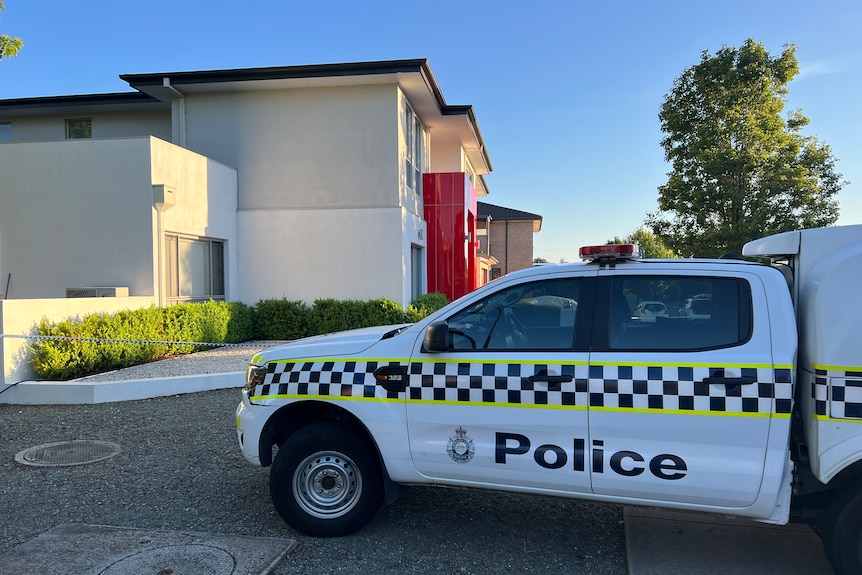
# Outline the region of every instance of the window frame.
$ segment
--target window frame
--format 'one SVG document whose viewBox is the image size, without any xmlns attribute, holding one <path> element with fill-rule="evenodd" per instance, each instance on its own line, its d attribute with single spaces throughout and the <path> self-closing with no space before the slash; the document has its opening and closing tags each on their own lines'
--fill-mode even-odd
<svg viewBox="0 0 862 575">
<path fill-rule="evenodd" d="M 450 343 L 448 352 L 453 353 L 487 353 L 500 354 L 589 352 L 589 341 L 592 324 L 596 277 L 577 275 L 561 276 L 540 278 L 520 283 L 508 285 L 466 305 L 450 314 L 444 320 L 450 329 L 452 320 L 485 302 L 498 297 L 508 291 L 517 289 L 523 292 L 533 291 L 545 285 L 563 282 L 578 282 L 578 294 L 576 311 L 572 331 L 572 341 L 569 347 L 487 347 L 491 340 L 494 328 L 499 321 L 503 321 L 502 314 L 495 320 L 495 326 L 490 329 L 481 347 L 477 341 L 477 348 L 459 348 Z M 512 308 L 518 302 L 514 301 L 507 307 Z"/>
<path fill-rule="evenodd" d="M 405 98 L 403 102 L 404 112 L 402 116 L 403 126 L 403 133 L 405 144 L 405 185 L 407 189 L 412 191 L 418 195 L 422 195 L 422 176 L 424 168 L 425 142 L 425 129 L 418 116 Z"/>
<path fill-rule="evenodd" d="M 92 118 L 86 117 L 88 118 L 69 118 L 65 119 L 65 139 L 92 139 Z M 86 135 L 74 135 L 71 129 L 73 123 L 86 122 Z"/>
<path fill-rule="evenodd" d="M 419 296 L 423 295 L 425 261 L 424 250 L 423 246 L 411 243 L 411 249 L 410 262 L 411 268 L 410 272 L 411 282 L 411 302 L 416 300 Z"/>
<path fill-rule="evenodd" d="M 696 353 L 741 347 L 747 344 L 753 336 L 753 290 L 749 279 L 735 275 L 703 274 L 646 273 L 648 274 L 615 274 L 603 276 L 598 279 L 596 298 L 596 312 L 594 317 L 591 342 L 592 351 L 606 353 L 647 353 L 651 354 L 672 353 Z M 718 280 L 735 282 L 738 296 L 737 340 L 733 343 L 682 348 L 678 347 L 656 348 L 628 347 L 611 347 L 612 297 L 613 282 L 633 279 L 654 280 L 675 280 L 682 279 L 703 281 Z"/>
<path fill-rule="evenodd" d="M 163 239 L 164 251 L 165 301 L 168 306 L 180 303 L 215 301 L 226 301 L 226 293 L 218 294 L 214 292 L 216 285 L 220 285 L 222 292 L 227 292 L 226 286 L 227 280 L 225 256 L 226 240 L 221 239 L 166 232 Z M 181 246 L 183 242 L 203 245 L 205 249 L 206 259 L 203 270 L 206 278 L 206 294 L 200 295 L 181 295 L 182 277 L 182 267 L 180 263 Z M 214 258 L 218 256 L 219 249 L 221 260 L 220 264 L 214 265 Z M 216 273 L 220 276 L 216 282 Z M 216 250 L 216 244 L 221 247 Z M 169 246 L 172 241 L 174 246 Z"/>
</svg>

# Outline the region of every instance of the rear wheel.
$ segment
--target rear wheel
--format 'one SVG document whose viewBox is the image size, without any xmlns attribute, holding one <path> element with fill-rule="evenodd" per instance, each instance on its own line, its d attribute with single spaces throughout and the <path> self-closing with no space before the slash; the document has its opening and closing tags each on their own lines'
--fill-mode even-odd
<svg viewBox="0 0 862 575">
<path fill-rule="evenodd" d="M 823 540 L 825 552 L 831 566 L 837 575 L 856 575 L 862 572 L 862 490 L 858 484 L 850 484 L 839 491 L 830 504 L 822 522 L 820 533 Z"/>
<path fill-rule="evenodd" d="M 345 425 L 329 422 L 322 422 L 305 427 L 289 437 L 277 452 L 270 474 L 270 492 L 276 510 L 291 527 L 307 535 L 322 537 L 334 537 L 348 535 L 364 527 L 377 513 L 383 498 L 382 472 L 376 452 L 367 440 Z"/>
</svg>

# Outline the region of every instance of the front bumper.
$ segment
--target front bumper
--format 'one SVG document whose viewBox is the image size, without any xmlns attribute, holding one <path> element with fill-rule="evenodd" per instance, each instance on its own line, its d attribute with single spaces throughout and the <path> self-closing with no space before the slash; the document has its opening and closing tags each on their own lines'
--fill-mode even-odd
<svg viewBox="0 0 862 575">
<path fill-rule="evenodd" d="M 263 429 L 271 413 L 270 409 L 266 406 L 253 405 L 249 402 L 248 395 L 244 390 L 242 394 L 242 399 L 236 410 L 236 420 L 237 438 L 244 458 L 253 465 L 261 466 L 260 453 L 260 437 Z"/>
</svg>

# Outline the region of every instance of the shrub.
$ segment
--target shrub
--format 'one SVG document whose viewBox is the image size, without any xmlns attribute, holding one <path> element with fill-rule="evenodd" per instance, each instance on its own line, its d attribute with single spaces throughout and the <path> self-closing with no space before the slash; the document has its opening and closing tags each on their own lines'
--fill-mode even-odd
<svg viewBox="0 0 862 575">
<path fill-rule="evenodd" d="M 367 326 L 366 319 L 364 315 L 364 302 L 357 300 L 318 299 L 314 302 L 311 312 L 311 334 L 324 334 Z"/>
<path fill-rule="evenodd" d="M 226 343 L 239 343 L 247 341 L 254 338 L 254 309 L 246 304 L 239 302 L 228 302 L 225 304 L 228 310 L 227 332 L 224 341 Z"/>
<path fill-rule="evenodd" d="M 253 308 L 253 331 L 255 339 L 274 340 L 290 340 L 299 339 L 310 335 L 310 319 L 311 309 L 302 301 L 291 301 L 283 298 L 277 299 L 260 300 Z"/>
<path fill-rule="evenodd" d="M 386 299 L 378 299 L 365 302 L 364 317 L 365 315 L 364 327 L 380 325 L 389 325 L 405 323 L 406 319 L 405 311 L 401 305 L 394 301 Z"/>
<path fill-rule="evenodd" d="M 426 294 L 418 296 L 411 305 L 406 309 L 406 317 L 408 322 L 414 323 L 423 319 L 432 313 L 446 306 L 449 302 L 447 298 L 444 294 L 437 292 Z"/>
<path fill-rule="evenodd" d="M 30 346 L 33 358 L 32 365 L 38 376 L 48 379 L 70 379 L 102 371 L 121 368 L 173 354 L 186 353 L 211 347 L 187 344 L 139 343 L 145 341 L 232 343 L 246 341 L 252 337 L 252 311 L 242 303 L 211 302 L 183 304 L 164 309 L 154 307 L 111 314 L 90 314 L 79 320 L 67 320 L 52 322 L 44 319 L 36 326 L 37 335 L 82 338 L 77 340 L 38 340 Z M 114 340 L 105 342 L 86 341 L 91 338 Z"/>
<path fill-rule="evenodd" d="M 69 379 L 107 370 L 121 368 L 171 355 L 182 354 L 212 348 L 198 343 L 239 343 L 253 338 L 269 340 L 294 340 L 308 336 L 365 327 L 416 322 L 449 303 L 443 294 L 433 293 L 420 296 L 405 310 L 398 303 L 388 299 L 360 300 L 317 299 L 311 307 L 300 301 L 290 301 L 284 298 L 261 300 L 253 308 L 238 302 L 214 302 L 180 304 L 163 309 L 154 307 L 111 314 L 90 314 L 79 320 L 50 321 L 43 319 L 36 328 L 37 335 L 81 338 L 76 340 L 39 340 L 30 346 L 35 372 L 45 379 Z M 86 341 L 85 338 L 116 340 L 104 342 Z M 145 341 L 176 342 L 172 343 L 139 343 Z"/>
</svg>

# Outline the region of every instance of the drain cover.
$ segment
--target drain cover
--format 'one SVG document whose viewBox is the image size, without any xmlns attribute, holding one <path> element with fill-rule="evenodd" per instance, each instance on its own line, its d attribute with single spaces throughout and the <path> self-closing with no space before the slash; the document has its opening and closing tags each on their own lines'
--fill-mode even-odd
<svg viewBox="0 0 862 575">
<path fill-rule="evenodd" d="M 93 440 L 75 440 L 44 444 L 23 450 L 16 454 L 15 459 L 18 463 L 33 466 L 67 466 L 87 464 L 103 460 L 112 457 L 120 452 L 120 446 L 109 442 Z"/>
<path fill-rule="evenodd" d="M 137 575 L 141 574 L 164 575 L 180 575 L 189 574 L 212 575 L 230 575 L 234 573 L 236 564 L 234 557 L 226 551 L 220 548 L 206 545 L 194 544 L 187 544 L 161 547 L 147 550 L 128 556 L 109 566 L 99 575 Z"/>
</svg>

